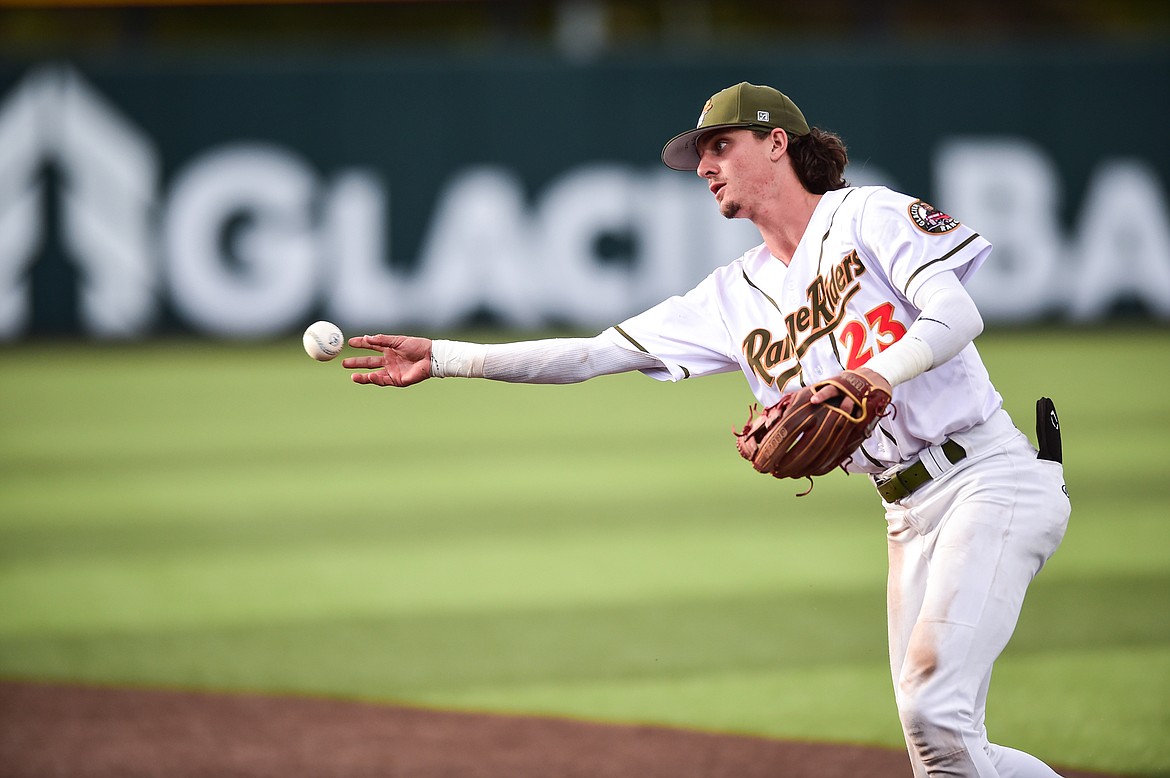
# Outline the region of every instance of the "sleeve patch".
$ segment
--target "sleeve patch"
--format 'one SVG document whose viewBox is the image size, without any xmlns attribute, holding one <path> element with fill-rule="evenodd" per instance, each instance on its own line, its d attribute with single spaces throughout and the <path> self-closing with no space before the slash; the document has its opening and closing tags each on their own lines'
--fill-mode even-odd
<svg viewBox="0 0 1170 778">
<path fill-rule="evenodd" d="M 918 228 L 927 234 L 945 234 L 960 226 L 960 222 L 947 214 L 936 209 L 931 205 L 921 200 L 917 200 L 909 205 L 908 212 L 911 219 Z"/>
</svg>

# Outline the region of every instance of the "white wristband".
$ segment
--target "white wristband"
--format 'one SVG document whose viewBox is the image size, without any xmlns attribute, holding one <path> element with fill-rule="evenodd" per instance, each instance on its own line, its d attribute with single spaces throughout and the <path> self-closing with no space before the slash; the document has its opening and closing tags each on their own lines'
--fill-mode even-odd
<svg viewBox="0 0 1170 778">
<path fill-rule="evenodd" d="M 483 366 L 487 348 L 484 344 L 437 340 L 432 341 L 431 364 L 432 378 L 454 377 L 483 378 Z"/>
<path fill-rule="evenodd" d="M 864 366 L 882 376 L 894 387 L 930 369 L 933 365 L 934 356 L 931 345 L 909 333 L 900 340 L 871 358 Z"/>
</svg>

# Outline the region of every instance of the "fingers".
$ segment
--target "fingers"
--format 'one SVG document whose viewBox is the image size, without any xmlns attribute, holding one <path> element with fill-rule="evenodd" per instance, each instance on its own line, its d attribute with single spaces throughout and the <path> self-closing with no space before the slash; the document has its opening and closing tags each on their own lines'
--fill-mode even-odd
<svg viewBox="0 0 1170 778">
<path fill-rule="evenodd" d="M 841 397 L 838 407 L 845 413 L 848 414 L 852 412 L 855 406 L 853 399 L 844 393 L 836 386 L 832 384 L 826 384 L 817 390 L 810 398 L 811 404 L 817 404 L 832 401 L 834 398 Z"/>
<path fill-rule="evenodd" d="M 383 386 L 407 387 L 430 377 L 430 340 L 414 337 L 378 334 L 357 336 L 349 339 L 348 343 L 351 347 L 376 351 L 377 355 L 369 356 L 347 357 L 342 360 L 343 367 L 368 372 L 351 374 L 351 380 L 356 383 Z"/>
<path fill-rule="evenodd" d="M 357 373 L 351 374 L 351 380 L 355 383 L 365 385 L 390 386 L 397 386 L 399 385 L 385 369 L 367 373 Z"/>
<path fill-rule="evenodd" d="M 367 357 L 347 357 L 342 360 L 343 367 L 350 369 L 368 369 L 373 370 L 384 366 L 385 362 L 382 356 L 369 356 Z"/>
<path fill-rule="evenodd" d="M 817 404 L 830 400 L 841 394 L 840 390 L 834 385 L 830 384 L 826 384 L 816 391 L 810 398 L 810 403 Z"/>
<path fill-rule="evenodd" d="M 358 348 L 373 349 L 396 348 L 405 340 L 404 336 L 378 334 L 351 337 L 348 342 L 351 347 Z"/>
<path fill-rule="evenodd" d="M 347 369 L 367 370 L 371 372 L 351 374 L 351 380 L 356 384 L 386 386 L 397 385 L 387 372 L 387 357 L 385 349 L 392 349 L 396 343 L 401 341 L 402 337 L 377 334 L 351 337 L 347 342 L 351 347 L 378 351 L 379 355 L 373 356 L 347 357 L 342 360 L 342 366 Z"/>
</svg>

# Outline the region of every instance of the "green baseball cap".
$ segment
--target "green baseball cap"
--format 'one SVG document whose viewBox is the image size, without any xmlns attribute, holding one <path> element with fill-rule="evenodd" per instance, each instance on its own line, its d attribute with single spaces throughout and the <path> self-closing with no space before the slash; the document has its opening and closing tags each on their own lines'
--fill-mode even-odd
<svg viewBox="0 0 1170 778">
<path fill-rule="evenodd" d="M 794 135 L 809 134 L 809 126 L 799 108 L 785 95 L 771 87 L 742 82 L 716 93 L 706 103 L 700 115 L 696 128 L 677 135 L 668 141 L 661 152 L 662 161 L 670 168 L 682 171 L 694 171 L 698 166 L 699 156 L 695 146 L 698 137 L 714 129 L 727 128 L 749 128 L 770 129 L 781 128 Z"/>
</svg>

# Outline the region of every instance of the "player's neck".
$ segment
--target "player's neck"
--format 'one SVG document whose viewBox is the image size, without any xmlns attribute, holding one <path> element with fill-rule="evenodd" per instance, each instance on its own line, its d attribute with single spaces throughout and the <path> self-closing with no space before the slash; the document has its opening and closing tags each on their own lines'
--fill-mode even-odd
<svg viewBox="0 0 1170 778">
<path fill-rule="evenodd" d="M 791 261 L 806 231 L 822 195 L 814 195 L 801 188 L 785 198 L 777 200 L 775 206 L 754 222 L 771 254 L 787 266 Z"/>
</svg>

